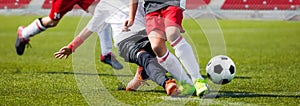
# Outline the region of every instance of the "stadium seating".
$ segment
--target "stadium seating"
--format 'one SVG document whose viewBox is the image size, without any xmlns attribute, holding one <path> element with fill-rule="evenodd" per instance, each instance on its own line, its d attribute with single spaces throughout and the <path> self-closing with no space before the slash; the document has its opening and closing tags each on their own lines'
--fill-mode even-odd
<svg viewBox="0 0 300 106">
<path fill-rule="evenodd" d="M 45 0 L 42 6 L 43 9 L 50 9 L 52 4 L 52 0 Z"/>
<path fill-rule="evenodd" d="M 24 8 L 29 4 L 31 0 L 0 0 L 0 9 L 13 9 Z"/>
<path fill-rule="evenodd" d="M 300 5 L 300 0 L 225 0 L 224 4 L 222 5 L 221 9 L 228 10 L 296 10 Z"/>
<path fill-rule="evenodd" d="M 186 7 L 186 9 L 195 9 L 200 7 L 200 6 L 208 4 L 210 1 L 211 0 L 187 0 Z M 45 0 L 42 6 L 43 9 L 50 9 L 51 8 L 52 0 Z M 80 8 L 77 4 L 76 6 L 75 4 L 74 9 L 80 9 Z"/>
<path fill-rule="evenodd" d="M 202 6 L 204 6 L 210 3 L 210 0 L 186 0 L 186 9 L 196 9 Z"/>
<path fill-rule="evenodd" d="M 300 8 L 300 0 L 224 0 L 226 1 L 222 4 L 221 9 L 226 10 L 295 10 Z M 32 0 L 0 0 L 0 9 L 19 9 L 26 8 L 26 7 L 30 2 Z M 210 0 L 187 0 L 186 7 L 186 9 L 194 9 L 201 8 L 201 6 L 205 6 L 205 5 L 210 3 L 212 1 Z M 44 0 L 44 2 L 42 6 L 41 5 L 42 9 L 51 9 L 52 1 L 53 0 Z M 76 6 L 75 4 L 74 9 L 82 9 L 77 5 Z"/>
<path fill-rule="evenodd" d="M 187 0 L 186 7 L 188 9 L 195 9 L 201 7 L 203 5 L 205 5 L 209 3 L 211 1 L 209 0 Z M 43 9 L 50 9 L 52 4 L 52 0 L 45 0 L 42 6 Z M 74 9 L 82 9 L 77 5 L 76 6 L 75 4 Z"/>
</svg>

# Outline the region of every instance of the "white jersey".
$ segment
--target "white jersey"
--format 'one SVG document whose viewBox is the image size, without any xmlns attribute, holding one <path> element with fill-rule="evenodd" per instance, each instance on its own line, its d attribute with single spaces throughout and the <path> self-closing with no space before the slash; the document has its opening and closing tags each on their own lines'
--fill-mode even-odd
<svg viewBox="0 0 300 106">
<path fill-rule="evenodd" d="M 116 2 L 118 3 L 112 2 L 105 2 L 108 0 L 101 0 L 101 2 L 96 6 L 94 14 L 92 18 L 89 22 L 87 26 L 88 30 L 92 31 L 93 32 L 98 32 L 103 30 L 107 25 L 107 24 L 111 24 L 113 35 L 113 39 L 115 43 L 115 45 L 117 44 L 124 39 L 133 35 L 126 33 L 128 34 L 122 33 L 122 29 L 124 21 L 129 18 L 128 15 L 129 11 L 128 0 L 123 0 L 128 2 L 122 2 L 124 4 L 120 5 L 114 5 L 120 3 L 120 2 Z M 143 4 L 143 2 L 139 2 L 139 4 L 136 15 L 134 24 L 130 27 L 131 31 L 129 32 L 138 32 L 145 29 L 145 18 L 144 20 L 145 14 Z M 118 8 L 115 8 L 115 6 L 118 6 Z M 116 3 L 114 4 L 110 4 L 110 3 Z M 115 1 L 116 0 L 111 0 L 111 1 Z"/>
</svg>

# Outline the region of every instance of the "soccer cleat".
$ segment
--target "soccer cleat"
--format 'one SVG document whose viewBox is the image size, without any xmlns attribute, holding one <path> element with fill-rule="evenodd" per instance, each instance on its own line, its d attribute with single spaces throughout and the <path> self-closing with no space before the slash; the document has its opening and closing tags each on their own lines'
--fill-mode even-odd
<svg viewBox="0 0 300 106">
<path fill-rule="evenodd" d="M 167 93 L 167 95 L 172 96 L 178 96 L 180 94 L 180 90 L 178 88 L 176 84 L 176 81 L 172 79 L 170 79 L 166 81 L 165 85 L 165 89 Z"/>
<path fill-rule="evenodd" d="M 146 79 L 143 79 L 141 74 L 143 70 L 143 69 L 144 68 L 139 66 L 137 69 L 136 73 L 133 79 L 128 83 L 126 87 L 126 91 L 135 91 L 141 86 L 145 84 L 147 84 L 146 81 Z"/>
<path fill-rule="evenodd" d="M 18 55 L 22 55 L 23 54 L 25 50 L 25 47 L 28 43 L 30 47 L 29 40 L 26 40 L 22 35 L 22 30 L 26 27 L 22 26 L 19 26 L 18 28 L 17 37 L 15 45 L 16 51 Z"/>
<path fill-rule="evenodd" d="M 193 95 L 193 94 L 195 91 L 196 90 L 194 86 L 188 83 L 185 82 L 187 81 L 181 81 L 183 82 L 179 82 L 178 86 L 179 84 L 179 89 L 181 93 L 180 92 L 179 96 L 189 96 Z"/>
<path fill-rule="evenodd" d="M 104 56 L 102 54 L 100 57 L 101 62 L 111 65 L 114 69 L 122 69 L 123 67 L 123 66 L 115 57 L 112 53 L 110 53 Z"/>
<path fill-rule="evenodd" d="M 207 81 L 206 80 L 198 79 L 200 78 L 196 79 L 194 83 L 194 87 L 196 88 L 196 95 L 198 96 L 202 96 L 208 93 L 209 92 L 209 88 L 207 84 Z"/>
</svg>

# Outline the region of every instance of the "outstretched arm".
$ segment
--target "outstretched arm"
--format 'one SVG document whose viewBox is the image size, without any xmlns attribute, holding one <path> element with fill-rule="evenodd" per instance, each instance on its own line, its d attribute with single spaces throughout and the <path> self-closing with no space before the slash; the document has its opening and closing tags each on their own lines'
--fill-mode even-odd
<svg viewBox="0 0 300 106">
<path fill-rule="evenodd" d="M 130 31 L 129 27 L 133 25 L 137 9 L 138 5 L 138 0 L 130 0 L 129 5 L 129 19 L 126 20 L 123 25 L 122 31 Z"/>
<path fill-rule="evenodd" d="M 73 52 L 84 42 L 84 40 L 88 38 L 93 32 L 90 31 L 86 28 L 84 28 L 79 34 L 78 36 L 73 39 L 74 40 L 67 45 L 69 46 L 65 46 L 61 48 L 58 52 L 54 53 L 55 57 L 56 58 L 57 58 L 61 59 L 65 57 L 66 58 L 68 58 L 72 53 Z"/>
</svg>

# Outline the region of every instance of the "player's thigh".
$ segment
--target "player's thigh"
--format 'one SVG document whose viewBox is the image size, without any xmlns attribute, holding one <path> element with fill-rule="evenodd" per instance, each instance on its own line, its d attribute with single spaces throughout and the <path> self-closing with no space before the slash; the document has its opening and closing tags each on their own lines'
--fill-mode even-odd
<svg viewBox="0 0 300 106">
<path fill-rule="evenodd" d="M 183 14 L 183 10 L 181 8 L 174 6 L 170 6 L 163 11 L 162 12 L 162 16 L 163 14 L 165 28 L 173 26 L 173 27 L 177 27 L 180 31 L 180 32 L 184 32 L 183 28 L 182 27 Z M 174 29 L 173 31 L 175 31 Z"/>
<path fill-rule="evenodd" d="M 145 18 L 146 18 L 146 29 L 149 40 L 151 42 L 152 48 L 156 48 L 160 46 L 162 44 L 164 44 L 165 40 L 166 40 L 164 24 L 164 20 L 161 16 L 161 13 L 158 11 L 154 12 L 152 12 L 147 14 Z"/>
<path fill-rule="evenodd" d="M 49 14 L 49 17 L 53 20 L 59 20 L 68 12 L 72 10 L 74 5 L 79 1 L 77 0 L 53 0 L 52 2 L 52 6 L 51 10 Z"/>
<path fill-rule="evenodd" d="M 165 30 L 164 20 L 161 16 L 161 15 L 160 11 L 155 11 L 147 14 L 146 15 L 145 17 L 146 21 L 146 30 L 148 35 L 151 33 L 149 32 L 155 31 L 155 30 L 160 32 L 164 32 L 160 34 L 164 34 Z"/>
<path fill-rule="evenodd" d="M 136 35 L 131 35 L 133 36 L 123 39 L 118 45 L 119 51 L 119 55 L 124 58 L 124 60 L 128 62 L 131 62 L 135 63 L 136 61 L 136 57 L 137 59 L 136 55 L 138 51 L 146 46 L 145 42 L 143 42 L 145 37 L 146 36 Z"/>
<path fill-rule="evenodd" d="M 96 1 L 94 0 L 79 0 L 81 1 L 77 3 L 83 10 L 88 11 L 88 8 Z"/>
<path fill-rule="evenodd" d="M 164 55 L 167 51 L 167 48 L 165 44 L 166 39 L 164 35 L 160 34 L 158 30 L 154 30 L 150 32 L 148 36 L 148 38 L 151 44 L 151 46 L 155 54 L 160 57 Z"/>
</svg>

